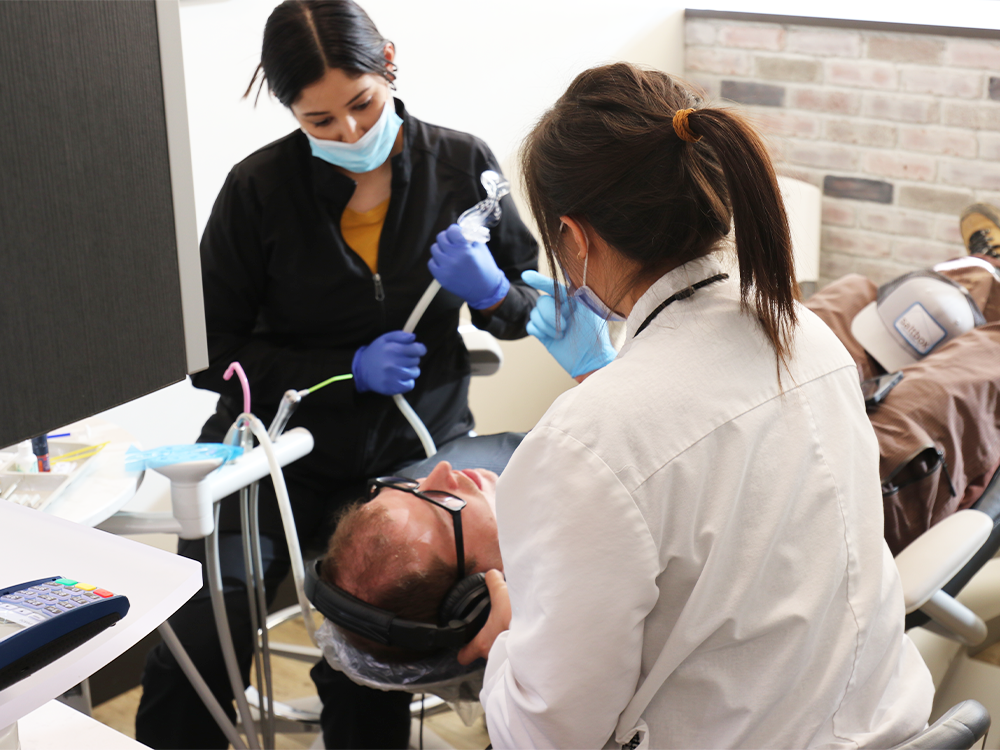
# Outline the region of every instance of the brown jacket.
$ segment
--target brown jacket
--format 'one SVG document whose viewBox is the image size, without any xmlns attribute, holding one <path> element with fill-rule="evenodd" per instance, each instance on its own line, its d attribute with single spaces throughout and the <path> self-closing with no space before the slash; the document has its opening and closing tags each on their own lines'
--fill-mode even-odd
<svg viewBox="0 0 1000 750">
<path fill-rule="evenodd" d="M 984 269 L 962 268 L 943 272 L 968 289 L 988 323 L 948 342 L 914 365 L 904 368 L 904 378 L 869 416 L 879 441 L 881 457 L 880 466 L 884 504 L 885 538 L 895 555 L 920 534 L 945 517 L 976 502 L 1000 464 L 1000 281 Z M 860 275 L 847 275 L 814 295 L 804 303 L 830 326 L 858 364 L 860 379 L 872 378 L 884 371 L 852 336 L 849 325 L 857 313 L 876 297 L 877 286 Z"/>
</svg>

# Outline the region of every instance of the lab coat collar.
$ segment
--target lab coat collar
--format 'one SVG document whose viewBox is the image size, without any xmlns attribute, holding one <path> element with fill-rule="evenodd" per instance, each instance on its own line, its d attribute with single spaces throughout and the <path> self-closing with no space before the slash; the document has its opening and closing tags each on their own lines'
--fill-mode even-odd
<svg viewBox="0 0 1000 750">
<path fill-rule="evenodd" d="M 710 253 L 709 255 L 690 261 L 666 273 L 649 288 L 636 303 L 626 321 L 626 342 L 623 351 L 628 348 L 638 329 L 659 304 L 674 294 L 693 284 L 725 271 L 723 260 L 718 253 Z M 698 291 L 702 294 L 712 287 Z"/>
</svg>

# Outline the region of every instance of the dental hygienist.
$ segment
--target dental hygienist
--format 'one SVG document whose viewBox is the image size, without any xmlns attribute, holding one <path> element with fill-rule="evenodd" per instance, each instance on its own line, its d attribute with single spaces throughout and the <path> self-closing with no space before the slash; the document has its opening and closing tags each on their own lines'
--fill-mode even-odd
<svg viewBox="0 0 1000 750">
<path fill-rule="evenodd" d="M 195 385 L 221 393 L 218 412 L 204 427 L 201 440 L 220 440 L 242 409 L 238 383 L 221 378 L 230 361 L 239 360 L 250 381 L 254 413 L 269 424 L 286 389 L 305 389 L 336 375 L 352 373 L 354 379 L 330 385 L 305 398 L 289 425 L 309 428 L 316 448 L 284 471 L 304 548 L 329 538 L 331 517 L 342 504 L 363 495 L 365 478 L 387 474 L 424 456 L 421 444 L 389 397 L 403 393 L 439 445 L 468 432 L 474 425 L 467 401 L 470 361 L 457 329 L 459 306 L 468 302 L 474 324 L 502 339 L 522 337 L 538 293 L 520 280 L 522 271 L 536 268 L 537 248 L 509 197 L 488 246 L 467 242 L 453 224 L 461 213 L 485 197 L 480 174 L 500 167 L 482 140 L 416 119 L 393 94 L 396 50 L 352 0 L 286 0 L 273 11 L 265 27 L 260 66 L 261 82 L 296 118 L 298 129 L 237 163 L 225 180 L 200 245 L 211 367 L 193 378 Z M 326 748 L 406 747 L 409 737 L 409 694 L 384 693 L 355 685 L 321 661 L 312 673 L 324 705 L 322 720 Z M 227 742 L 167 650 L 160 647 L 148 657 L 136 727 L 138 740 L 155 748 L 226 747 Z M 208 594 L 204 589 L 170 621 L 223 706 L 232 707 L 232 696 L 212 625 Z M 246 680 L 251 646 L 239 534 L 231 533 L 221 539 L 229 616 Z M 289 566 L 271 483 L 260 486 L 267 589 L 273 593 Z M 412 335 L 400 330 L 433 277 L 443 286 Z M 222 531 L 239 532 L 237 503 L 222 502 Z M 180 553 L 203 560 L 203 543 L 181 541 Z"/>
<path fill-rule="evenodd" d="M 659 72 L 617 64 L 582 72 L 527 137 L 522 161 L 528 197 L 553 268 L 561 266 L 572 296 L 541 299 L 530 328 L 581 384 L 560 397 L 521 444 L 498 481 L 496 509 L 504 574 L 490 572 L 491 620 L 459 658 L 489 654 L 481 698 L 494 748 L 886 748 L 924 729 L 934 692 L 927 668 L 903 631 L 904 609 L 899 577 L 883 537 L 878 447 L 865 411 L 854 362 L 830 330 L 796 301 L 788 223 L 767 151 L 753 129 L 732 110 L 707 107 L 686 85 Z M 605 317 L 625 319 L 625 346 L 616 354 L 606 339 Z M 735 263 L 724 262 L 730 226 L 735 226 Z M 554 292 L 553 281 L 526 274 L 539 289 Z"/>
</svg>

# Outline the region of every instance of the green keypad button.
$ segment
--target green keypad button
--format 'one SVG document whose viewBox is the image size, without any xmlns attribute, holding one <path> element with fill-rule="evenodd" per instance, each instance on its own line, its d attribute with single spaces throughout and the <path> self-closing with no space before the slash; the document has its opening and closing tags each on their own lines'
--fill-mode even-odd
<svg viewBox="0 0 1000 750">
<path fill-rule="evenodd" d="M 74 586 L 78 582 L 71 579 L 61 578 L 54 581 L 54 583 L 59 584 L 66 586 Z"/>
</svg>

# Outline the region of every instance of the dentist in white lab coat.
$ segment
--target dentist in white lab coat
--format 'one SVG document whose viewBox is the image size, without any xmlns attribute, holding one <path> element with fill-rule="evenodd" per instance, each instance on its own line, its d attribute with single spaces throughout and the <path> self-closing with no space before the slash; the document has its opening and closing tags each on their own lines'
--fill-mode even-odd
<svg viewBox="0 0 1000 750">
<path fill-rule="evenodd" d="M 753 129 L 730 110 L 708 109 L 685 85 L 661 73 L 618 64 L 583 72 L 529 135 L 522 154 L 528 197 L 553 266 L 561 266 L 571 297 L 542 297 L 528 327 L 582 384 L 560 397 L 520 446 L 499 481 L 496 512 L 507 584 L 495 570 L 488 577 L 494 606 L 491 621 L 459 657 L 489 656 L 482 697 L 494 748 L 560 747 L 756 748 L 891 747 L 924 729 L 934 691 L 926 667 L 905 632 L 900 579 L 884 541 L 877 444 L 865 412 L 854 363 L 829 328 L 796 302 L 788 225 L 768 155 Z M 625 346 L 616 354 L 608 342 L 604 319 L 626 318 Z M 726 263 L 724 239 L 734 224 L 736 264 Z M 553 282 L 528 272 L 528 283 L 552 294 Z"/>
</svg>

